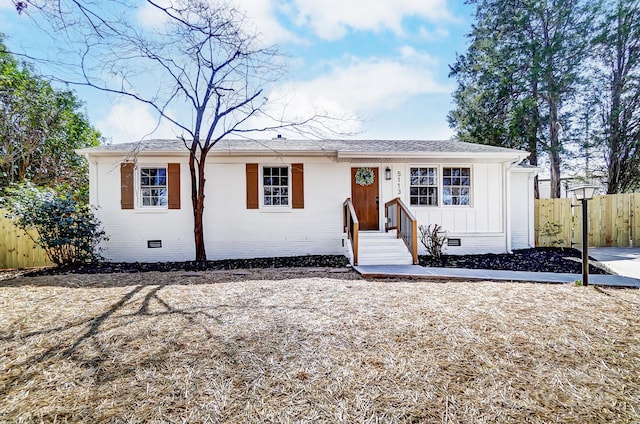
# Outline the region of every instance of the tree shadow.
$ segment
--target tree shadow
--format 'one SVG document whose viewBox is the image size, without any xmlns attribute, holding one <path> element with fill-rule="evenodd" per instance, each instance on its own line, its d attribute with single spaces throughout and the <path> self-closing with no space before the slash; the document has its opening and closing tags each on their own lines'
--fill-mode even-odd
<svg viewBox="0 0 640 424">
<path fill-rule="evenodd" d="M 144 336 L 140 334 L 133 334 L 131 339 L 121 340 L 119 345 L 105 347 L 98 337 L 106 323 L 110 323 L 108 331 L 124 327 L 144 317 L 157 318 L 173 315 L 182 317 L 190 327 L 200 326 L 205 338 L 210 339 L 216 337 L 205 324 L 199 321 L 198 316 L 221 324 L 222 320 L 211 310 L 234 308 L 248 309 L 256 307 L 251 305 L 234 305 L 224 304 L 201 306 L 191 306 L 187 308 L 177 308 L 159 294 L 169 285 L 158 285 L 152 286 L 138 285 L 131 288 L 105 310 L 94 315 L 66 325 L 26 332 L 18 332 L 0 337 L 0 342 L 15 343 L 35 337 L 52 337 L 65 331 L 77 329 L 77 335 L 70 340 L 63 340 L 55 343 L 42 352 L 36 353 L 19 362 L 9 363 L 7 377 L 0 381 L 0 396 L 5 396 L 12 391 L 24 386 L 41 372 L 39 366 L 48 361 L 57 361 L 70 360 L 82 367 L 87 367 L 97 370 L 95 380 L 99 385 L 136 371 L 137 367 L 161 361 L 164 356 L 171 353 L 169 347 L 164 347 L 162 352 L 156 352 L 153 357 L 145 358 L 143 363 L 118 368 L 117 373 L 109 372 L 107 376 L 103 371 L 103 362 L 113 357 L 113 352 L 133 340 Z M 88 343 L 92 343 L 93 353 L 85 352 L 79 348 Z M 136 306 L 130 311 L 122 311 L 125 306 Z M 82 332 L 82 326 L 87 326 L 86 330 Z M 139 306 L 134 304 L 140 302 Z"/>
</svg>

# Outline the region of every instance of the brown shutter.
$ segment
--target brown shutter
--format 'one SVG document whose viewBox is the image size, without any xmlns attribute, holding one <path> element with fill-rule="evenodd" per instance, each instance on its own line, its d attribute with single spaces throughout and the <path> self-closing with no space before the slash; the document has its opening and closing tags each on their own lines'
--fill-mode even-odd
<svg viewBox="0 0 640 424">
<path fill-rule="evenodd" d="M 247 209 L 258 209 L 259 205 L 258 184 L 258 164 L 246 164 L 246 205 Z"/>
<path fill-rule="evenodd" d="M 291 164 L 292 176 L 292 209 L 304 209 L 304 173 L 303 164 Z"/>
<path fill-rule="evenodd" d="M 168 163 L 168 209 L 180 209 L 180 163 Z"/>
<path fill-rule="evenodd" d="M 126 163 L 121 163 L 121 209 L 134 209 L 134 163 L 128 162 Z"/>
</svg>

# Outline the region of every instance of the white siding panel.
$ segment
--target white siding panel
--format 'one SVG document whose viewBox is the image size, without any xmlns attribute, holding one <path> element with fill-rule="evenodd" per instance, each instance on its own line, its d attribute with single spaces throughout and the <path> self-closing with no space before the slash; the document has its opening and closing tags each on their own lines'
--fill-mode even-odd
<svg viewBox="0 0 640 424">
<path fill-rule="evenodd" d="M 532 226 L 534 213 L 533 206 L 533 172 L 512 172 L 511 177 L 511 215 L 512 249 L 521 249 L 533 247 L 533 230 Z"/>
</svg>

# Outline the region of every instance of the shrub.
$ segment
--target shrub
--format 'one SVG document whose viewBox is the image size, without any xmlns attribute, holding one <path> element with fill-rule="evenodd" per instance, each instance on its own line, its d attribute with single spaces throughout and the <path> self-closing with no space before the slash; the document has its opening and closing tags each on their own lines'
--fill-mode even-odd
<svg viewBox="0 0 640 424">
<path fill-rule="evenodd" d="M 427 253 L 437 261 L 441 261 L 445 243 L 447 239 L 447 234 L 445 230 L 443 230 L 441 226 L 437 224 L 431 224 L 428 226 L 420 225 L 419 227 L 421 243 L 425 246 Z"/>
<path fill-rule="evenodd" d="M 60 266 L 82 263 L 96 262 L 102 259 L 99 246 L 100 242 L 108 239 L 89 206 L 78 202 L 70 195 L 59 196 L 50 188 L 39 188 L 29 183 L 7 189 L 7 195 L 2 200 L 3 205 L 7 210 L 6 216 L 12 219 L 17 227 L 25 231 L 34 242 L 45 250 L 51 261 Z M 33 235 L 28 230 L 34 230 L 38 233 Z"/>
</svg>

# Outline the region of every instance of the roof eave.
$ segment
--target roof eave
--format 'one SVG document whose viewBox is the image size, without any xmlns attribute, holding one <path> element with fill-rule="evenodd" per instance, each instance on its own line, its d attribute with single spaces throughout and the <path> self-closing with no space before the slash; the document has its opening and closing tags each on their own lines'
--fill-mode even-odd
<svg viewBox="0 0 640 424">
<path fill-rule="evenodd" d="M 403 158 L 412 159 L 429 159 L 433 158 L 462 159 L 476 158 L 510 160 L 524 160 L 529 153 L 516 151 L 510 152 L 452 152 L 447 152 L 360 152 L 338 152 L 337 157 L 340 159 L 355 159 L 364 157 L 368 158 L 391 159 Z"/>
</svg>

